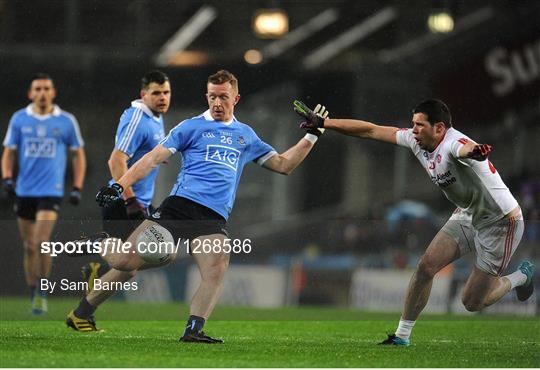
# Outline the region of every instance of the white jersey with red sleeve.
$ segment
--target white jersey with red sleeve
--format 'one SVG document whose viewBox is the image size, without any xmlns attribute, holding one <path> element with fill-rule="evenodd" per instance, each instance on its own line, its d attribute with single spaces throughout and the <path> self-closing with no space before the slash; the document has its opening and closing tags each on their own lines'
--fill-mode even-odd
<svg viewBox="0 0 540 370">
<path fill-rule="evenodd" d="M 411 129 L 403 129 L 396 132 L 396 140 L 398 145 L 410 148 L 427 172 L 431 179 L 443 192 L 448 199 L 466 214 L 470 215 L 474 226 L 479 227 L 502 218 L 519 205 L 493 165 L 489 160 L 479 161 L 466 158 L 459 158 L 459 149 L 471 139 L 454 128 L 450 128 L 443 139 L 435 149 L 431 152 L 421 149 L 415 139 Z"/>
</svg>

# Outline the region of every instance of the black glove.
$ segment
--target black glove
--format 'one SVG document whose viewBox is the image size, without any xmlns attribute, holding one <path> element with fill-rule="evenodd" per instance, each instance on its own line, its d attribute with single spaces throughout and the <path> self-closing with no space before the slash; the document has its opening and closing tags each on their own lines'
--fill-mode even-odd
<svg viewBox="0 0 540 370">
<path fill-rule="evenodd" d="M 69 203 L 73 205 L 78 205 L 82 197 L 81 190 L 80 188 L 74 186 L 71 191 L 69 195 Z"/>
<path fill-rule="evenodd" d="M 15 184 L 12 178 L 4 178 L 2 181 L 3 190 L 5 191 L 9 198 L 13 198 L 16 196 L 15 189 Z"/>
<path fill-rule="evenodd" d="M 117 183 L 113 183 L 112 185 L 108 186 L 103 186 L 99 191 L 96 196 L 96 200 L 101 208 L 109 205 L 119 200 L 124 189 L 121 185 Z"/>
<path fill-rule="evenodd" d="M 128 217 L 130 219 L 136 220 L 145 219 L 145 207 L 137 201 L 136 197 L 133 197 L 126 199 L 125 204 Z"/>
<path fill-rule="evenodd" d="M 324 115 L 324 107 L 318 105 L 316 109 L 318 111 L 313 111 L 302 102 L 297 100 L 293 102 L 295 112 L 305 119 L 307 120 L 301 124 L 299 128 L 312 129 L 310 128 L 316 129 L 323 128 L 325 118 L 328 114 Z M 320 114 L 319 112 L 322 107 L 322 111 Z"/>
</svg>

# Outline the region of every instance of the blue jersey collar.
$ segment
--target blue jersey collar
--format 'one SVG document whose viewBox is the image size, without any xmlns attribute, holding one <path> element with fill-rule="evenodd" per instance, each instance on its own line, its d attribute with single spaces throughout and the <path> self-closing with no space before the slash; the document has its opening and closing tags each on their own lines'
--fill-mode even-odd
<svg viewBox="0 0 540 370">
<path fill-rule="evenodd" d="M 37 114 L 33 111 L 32 106 L 33 102 L 26 107 L 26 111 L 27 115 L 31 116 L 39 120 L 44 120 L 49 118 L 52 116 L 56 116 L 54 117 L 60 116 L 61 112 L 62 112 L 59 106 L 57 105 L 53 105 L 53 109 L 52 113 L 44 114 L 46 115 L 41 115 Z"/>
<path fill-rule="evenodd" d="M 131 102 L 131 106 L 135 108 L 140 109 L 150 117 L 156 121 L 159 122 L 162 116 L 160 113 L 159 117 L 156 117 L 152 111 L 141 99 L 138 99 Z"/>
</svg>

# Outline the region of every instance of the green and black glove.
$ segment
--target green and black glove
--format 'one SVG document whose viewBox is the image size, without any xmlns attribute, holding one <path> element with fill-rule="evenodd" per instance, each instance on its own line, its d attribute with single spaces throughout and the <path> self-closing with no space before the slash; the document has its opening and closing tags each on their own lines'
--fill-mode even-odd
<svg viewBox="0 0 540 370">
<path fill-rule="evenodd" d="M 306 119 L 306 121 L 300 124 L 300 128 L 306 129 L 308 133 L 315 135 L 318 137 L 324 133 L 324 120 L 328 117 L 329 113 L 324 106 L 318 104 L 313 111 L 308 107 L 301 101 L 295 100 L 294 103 L 294 109 L 297 114 Z"/>
</svg>

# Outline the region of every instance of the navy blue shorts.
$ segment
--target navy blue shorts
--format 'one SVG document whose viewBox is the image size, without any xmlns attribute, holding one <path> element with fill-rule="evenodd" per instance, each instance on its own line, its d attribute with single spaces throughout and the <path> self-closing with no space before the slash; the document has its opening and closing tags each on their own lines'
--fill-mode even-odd
<svg viewBox="0 0 540 370">
<path fill-rule="evenodd" d="M 191 240 L 203 235 L 220 234 L 228 236 L 228 231 L 226 230 L 227 222 L 222 216 L 209 208 L 188 199 L 177 196 L 170 196 L 165 199 L 157 210 L 151 215 L 150 219 L 156 222 L 170 231 L 176 243 L 180 239 L 187 239 Z"/>
<path fill-rule="evenodd" d="M 38 211 L 45 210 L 59 212 L 62 199 L 61 197 L 17 197 L 14 207 L 14 210 L 17 216 L 20 218 L 28 220 L 36 220 L 36 214 Z"/>
</svg>

